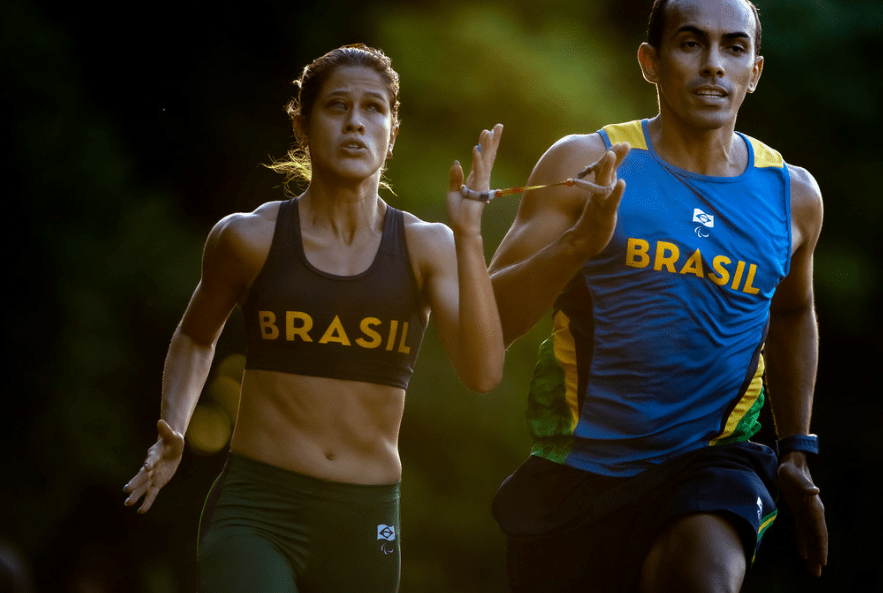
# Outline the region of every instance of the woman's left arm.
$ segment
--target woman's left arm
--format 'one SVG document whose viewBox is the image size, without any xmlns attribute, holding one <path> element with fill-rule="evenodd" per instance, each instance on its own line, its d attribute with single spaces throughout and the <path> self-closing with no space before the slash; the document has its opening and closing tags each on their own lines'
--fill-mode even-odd
<svg viewBox="0 0 883 593">
<path fill-rule="evenodd" d="M 431 225 L 425 241 L 419 241 L 427 272 L 424 277 L 424 292 L 435 318 L 443 345 L 460 379 L 467 388 L 480 393 L 490 392 L 502 379 L 505 351 L 499 315 L 487 268 L 481 231 L 481 217 L 487 203 L 464 197 L 459 189 L 464 183 L 461 165 L 456 161 L 451 168 L 447 201 L 450 228 L 440 225 Z M 464 184 L 470 189 L 481 192 L 489 190 L 490 176 L 503 128 L 500 123 L 491 130 L 484 130 L 472 154 L 472 168 Z"/>
</svg>

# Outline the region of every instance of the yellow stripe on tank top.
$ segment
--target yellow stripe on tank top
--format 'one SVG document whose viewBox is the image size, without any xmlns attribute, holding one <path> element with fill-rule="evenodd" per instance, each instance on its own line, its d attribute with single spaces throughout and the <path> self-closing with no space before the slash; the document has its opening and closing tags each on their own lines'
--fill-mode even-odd
<svg viewBox="0 0 883 593">
<path fill-rule="evenodd" d="M 756 402 L 763 388 L 763 375 L 765 368 L 764 356 L 760 354 L 756 372 L 744 394 L 728 417 L 724 431 L 708 443 L 714 445 L 721 441 L 730 437 L 734 432 L 740 422 Z"/>
<path fill-rule="evenodd" d="M 560 311 L 554 316 L 553 345 L 555 357 L 564 372 L 565 378 L 565 397 L 571 416 L 571 435 L 579 420 L 578 397 L 578 377 L 574 338 L 569 328 L 570 319 L 567 315 Z"/>
<path fill-rule="evenodd" d="M 606 132 L 611 143 L 613 145 L 623 142 L 627 142 L 632 149 L 638 149 L 647 150 L 647 144 L 644 136 L 642 124 L 641 120 L 636 120 L 627 123 L 615 124 L 604 126 L 603 130 Z"/>
<path fill-rule="evenodd" d="M 771 167 L 780 168 L 784 167 L 784 160 L 781 154 L 767 145 L 752 137 L 746 136 L 752 146 L 754 154 L 754 167 L 761 168 Z"/>
</svg>

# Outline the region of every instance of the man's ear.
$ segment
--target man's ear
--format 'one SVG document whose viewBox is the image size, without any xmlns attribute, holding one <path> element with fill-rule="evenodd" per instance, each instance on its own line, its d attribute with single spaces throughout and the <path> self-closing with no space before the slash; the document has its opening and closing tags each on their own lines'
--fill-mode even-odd
<svg viewBox="0 0 883 593">
<path fill-rule="evenodd" d="M 658 82 L 658 53 L 656 49 L 648 43 L 644 42 L 639 47 L 637 55 L 638 60 L 644 79 L 648 82 L 655 84 Z"/>
<path fill-rule="evenodd" d="M 748 93 L 753 93 L 756 89 L 760 79 L 763 70 L 764 58 L 761 56 L 756 56 L 755 61 L 754 70 L 752 74 L 752 78 L 749 84 L 748 89 Z"/>
</svg>

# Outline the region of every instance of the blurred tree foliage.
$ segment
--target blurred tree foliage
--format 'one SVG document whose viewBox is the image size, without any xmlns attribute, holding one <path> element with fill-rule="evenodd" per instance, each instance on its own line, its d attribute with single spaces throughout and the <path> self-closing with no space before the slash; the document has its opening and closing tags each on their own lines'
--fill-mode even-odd
<svg viewBox="0 0 883 593">
<path fill-rule="evenodd" d="M 260 165 L 283 154 L 292 137 L 282 108 L 303 65 L 339 44 L 362 41 L 385 49 L 402 78 L 402 129 L 388 173 L 395 192 L 388 201 L 430 220 L 444 220 L 443 195 L 451 161 L 467 162 L 479 130 L 501 121 L 506 127 L 492 185 L 521 185 L 544 150 L 565 134 L 591 132 L 606 123 L 654 115 L 654 89 L 641 79 L 634 55 L 643 35 L 650 0 L 434 2 L 316 3 L 296 8 L 279 0 L 205 6 L 165 3 L 145 4 L 135 19 L 83 4 L 54 5 L 8 0 L 1 21 L 8 250 L 12 283 L 6 309 L 7 410 L 2 423 L 3 486 L 0 490 L 0 536 L 15 543 L 30 561 L 41 591 L 194 591 L 196 524 L 203 497 L 224 460 L 222 454 L 203 457 L 191 452 L 149 516 L 123 509 L 121 489 L 153 441 L 164 349 L 198 279 L 202 240 L 218 218 L 281 197 L 280 181 Z M 872 184 L 878 168 L 881 92 L 876 54 L 883 29 L 883 5 L 862 0 L 759 0 L 764 30 L 765 71 L 759 90 L 745 102 L 738 128 L 770 144 L 815 175 L 826 198 L 826 223 L 816 256 L 817 301 L 823 340 L 815 428 L 823 437 L 827 461 L 817 467 L 833 536 L 831 565 L 820 584 L 805 578 L 793 553 L 786 508 L 745 588 L 752 591 L 873 590 L 879 548 L 877 498 L 855 487 L 880 455 L 881 405 L 864 386 L 869 366 L 879 358 L 880 247 L 875 235 L 882 208 Z M 402 428 L 404 591 L 504 592 L 504 540 L 488 512 L 495 489 L 528 453 L 522 407 L 538 344 L 549 327 L 542 324 L 510 349 L 504 383 L 488 397 L 461 388 L 432 330 L 427 335 L 411 385 Z M 515 216 L 517 196 L 492 203 L 484 219 L 488 258 Z M 218 348 L 218 360 L 244 350 L 238 314 L 233 316 Z"/>
</svg>

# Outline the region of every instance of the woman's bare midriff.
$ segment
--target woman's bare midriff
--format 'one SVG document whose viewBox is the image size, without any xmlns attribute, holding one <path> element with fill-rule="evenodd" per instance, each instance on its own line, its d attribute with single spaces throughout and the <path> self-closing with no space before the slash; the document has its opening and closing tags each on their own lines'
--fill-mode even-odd
<svg viewBox="0 0 883 593">
<path fill-rule="evenodd" d="M 272 371 L 247 370 L 243 377 L 239 410 L 231 447 L 232 451 L 284 469 L 331 481 L 362 484 L 389 484 L 401 479 L 401 463 L 398 451 L 398 435 L 404 407 L 405 389 L 362 382 L 290 374 Z"/>
</svg>

